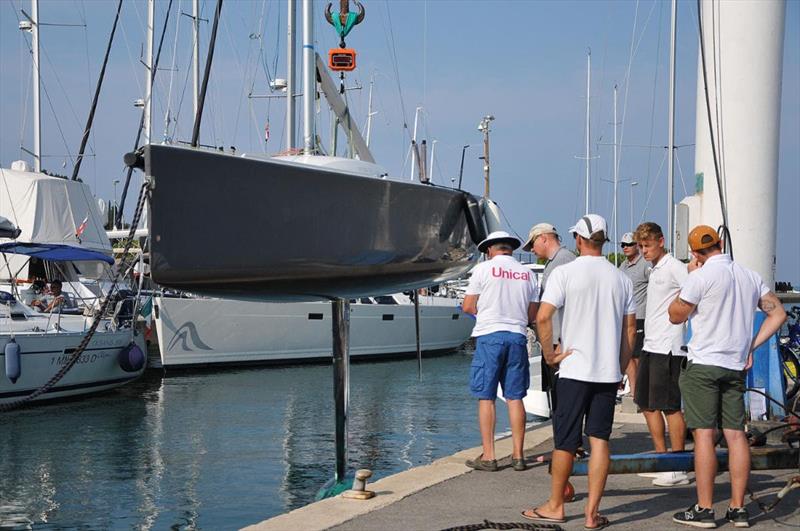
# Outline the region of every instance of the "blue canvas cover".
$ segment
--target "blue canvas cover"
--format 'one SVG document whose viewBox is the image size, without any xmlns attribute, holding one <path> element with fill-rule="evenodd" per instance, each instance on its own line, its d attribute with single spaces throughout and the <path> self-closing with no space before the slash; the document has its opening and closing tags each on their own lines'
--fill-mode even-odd
<svg viewBox="0 0 800 531">
<path fill-rule="evenodd" d="M 45 244 L 8 242 L 0 245 L 0 253 L 19 254 L 38 258 L 43 260 L 58 261 L 103 261 L 111 265 L 115 264 L 113 258 L 105 254 L 88 249 L 64 244 Z"/>
</svg>

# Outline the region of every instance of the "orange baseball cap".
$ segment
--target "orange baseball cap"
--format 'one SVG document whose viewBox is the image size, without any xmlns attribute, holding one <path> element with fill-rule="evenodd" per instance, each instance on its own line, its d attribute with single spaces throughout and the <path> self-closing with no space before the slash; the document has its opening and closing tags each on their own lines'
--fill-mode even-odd
<svg viewBox="0 0 800 531">
<path fill-rule="evenodd" d="M 693 228 L 688 235 L 688 240 L 689 246 L 692 251 L 699 251 L 713 246 L 719 244 L 720 240 L 716 230 L 709 226 L 705 225 L 700 225 Z"/>
</svg>

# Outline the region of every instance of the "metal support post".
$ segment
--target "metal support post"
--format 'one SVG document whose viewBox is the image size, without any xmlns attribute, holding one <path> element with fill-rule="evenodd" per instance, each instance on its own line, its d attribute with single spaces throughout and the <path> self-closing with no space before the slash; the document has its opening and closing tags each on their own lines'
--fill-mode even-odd
<svg viewBox="0 0 800 531">
<path fill-rule="evenodd" d="M 334 299 L 332 303 L 333 369 L 334 383 L 336 467 L 334 481 L 338 483 L 344 480 L 347 467 L 347 424 L 349 397 L 349 342 L 350 320 L 350 302 L 343 299 Z"/>
</svg>

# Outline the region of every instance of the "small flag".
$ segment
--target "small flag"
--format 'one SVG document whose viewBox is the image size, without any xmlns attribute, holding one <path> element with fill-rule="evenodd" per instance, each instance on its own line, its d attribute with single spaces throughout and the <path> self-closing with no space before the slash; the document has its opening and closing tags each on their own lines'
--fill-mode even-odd
<svg viewBox="0 0 800 531">
<path fill-rule="evenodd" d="M 85 230 L 87 226 L 88 222 L 88 216 L 89 218 L 88 214 L 81 223 L 76 229 L 75 236 L 79 239 L 82 234 Z"/>
<path fill-rule="evenodd" d="M 264 133 L 265 131 L 265 142 L 269 142 L 268 141 L 270 137 L 270 125 L 268 120 L 266 123 Z"/>
</svg>

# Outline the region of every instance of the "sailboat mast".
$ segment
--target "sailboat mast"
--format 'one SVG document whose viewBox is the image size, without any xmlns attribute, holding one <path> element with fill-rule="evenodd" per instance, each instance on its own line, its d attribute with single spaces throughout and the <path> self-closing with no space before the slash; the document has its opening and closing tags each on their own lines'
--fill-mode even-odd
<svg viewBox="0 0 800 531">
<path fill-rule="evenodd" d="M 590 98 L 591 76 L 591 51 L 589 50 L 587 54 L 587 78 L 586 101 L 586 123 L 585 128 L 586 132 L 585 149 L 585 212 L 588 215 L 590 207 Z"/>
<path fill-rule="evenodd" d="M 296 129 L 295 90 L 296 80 L 295 71 L 296 61 L 295 57 L 296 51 L 296 32 L 295 28 L 296 22 L 296 0 L 288 0 L 287 13 L 287 76 L 286 99 L 286 122 L 287 140 L 286 149 L 289 150 L 296 148 Z"/>
<path fill-rule="evenodd" d="M 303 48 L 303 109 L 304 153 L 308 155 L 313 154 L 315 150 L 315 137 L 314 102 L 316 91 L 316 67 L 313 28 L 313 0 L 302 0 Z"/>
<path fill-rule="evenodd" d="M 615 84 L 613 91 L 614 132 L 613 161 L 614 168 L 613 175 L 613 207 L 614 257 L 614 263 L 618 266 L 618 177 L 618 142 L 617 129 L 618 125 L 617 110 L 617 104 L 618 88 Z"/>
<path fill-rule="evenodd" d="M 412 157 L 410 175 L 410 180 L 414 180 L 414 173 L 418 163 L 417 160 L 417 154 L 414 146 L 417 142 L 417 138 L 418 124 L 419 114 L 423 107 L 417 107 L 415 113 L 414 126 L 413 130 L 412 143 L 411 153 Z"/>
<path fill-rule="evenodd" d="M 150 143 L 151 139 L 152 115 L 152 98 L 153 74 L 152 70 L 153 66 L 153 46 L 154 24 L 154 0 L 148 0 L 147 5 L 147 24 L 145 67 L 147 71 L 144 108 L 144 118 L 143 141 L 145 145 Z"/>
<path fill-rule="evenodd" d="M 199 0 L 192 0 L 192 7 L 193 33 L 193 54 L 192 61 L 193 83 L 193 112 L 196 117 L 199 101 L 200 80 L 199 57 L 199 25 L 200 19 L 199 4 Z"/>
<path fill-rule="evenodd" d="M 674 252 L 674 221 L 673 217 L 674 211 L 674 157 L 675 99 L 675 77 L 676 55 L 676 30 L 677 8 L 677 0 L 672 0 L 671 13 L 670 67 L 669 68 L 669 105 L 668 148 L 667 199 L 668 203 L 667 208 L 667 248 Z"/>
<path fill-rule="evenodd" d="M 41 172 L 41 119 L 40 112 L 41 108 L 40 95 L 40 50 L 39 29 L 38 0 L 32 0 L 31 17 L 32 52 L 33 56 L 33 139 L 34 172 Z"/>
</svg>

